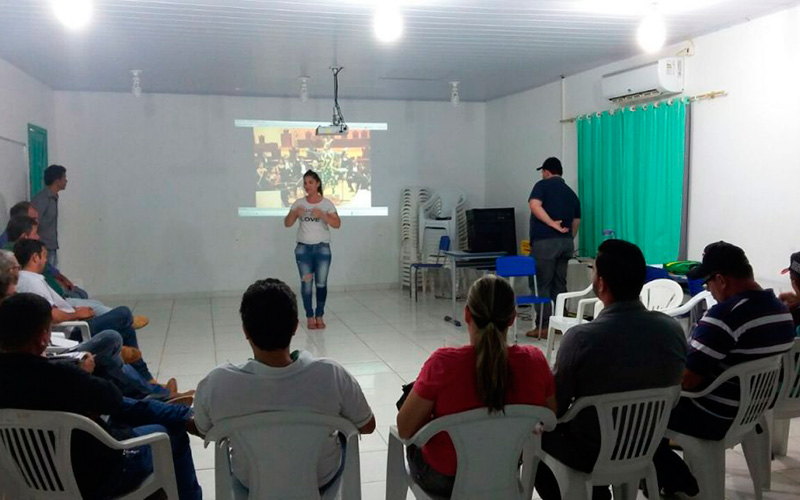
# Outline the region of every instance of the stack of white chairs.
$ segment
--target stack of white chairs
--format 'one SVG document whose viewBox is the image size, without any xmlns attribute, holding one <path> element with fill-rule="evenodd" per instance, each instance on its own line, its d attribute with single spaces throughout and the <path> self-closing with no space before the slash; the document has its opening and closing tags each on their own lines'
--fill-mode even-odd
<svg viewBox="0 0 800 500">
<path fill-rule="evenodd" d="M 435 253 L 440 237 L 446 235 L 450 237 L 452 249 L 466 248 L 467 242 L 466 217 L 466 196 L 463 191 L 456 189 L 441 189 L 432 193 L 430 197 L 419 209 L 418 216 L 419 241 L 427 246 L 422 251 L 428 250 L 425 255 Z"/>
<path fill-rule="evenodd" d="M 421 246 L 419 227 L 419 208 L 430 199 L 430 189 L 422 187 L 408 187 L 401 190 L 401 198 L 400 217 L 401 221 L 400 250 L 400 264 L 401 288 L 411 287 L 411 279 L 410 264 L 420 262 Z"/>
</svg>

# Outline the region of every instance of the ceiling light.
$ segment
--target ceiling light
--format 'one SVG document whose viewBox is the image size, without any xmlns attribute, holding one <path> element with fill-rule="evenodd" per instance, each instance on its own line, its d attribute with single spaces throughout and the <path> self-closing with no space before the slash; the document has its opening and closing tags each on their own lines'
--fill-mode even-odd
<svg viewBox="0 0 800 500">
<path fill-rule="evenodd" d="M 389 43 L 396 41 L 400 38 L 403 32 L 403 18 L 399 8 L 395 5 L 391 4 L 377 6 L 374 17 L 374 29 L 376 37 L 382 42 Z"/>
<path fill-rule="evenodd" d="M 666 38 L 666 27 L 662 18 L 659 14 L 654 12 L 644 18 L 638 29 L 637 39 L 642 49 L 649 53 L 655 52 L 661 49 L 664 45 Z"/>
<path fill-rule="evenodd" d="M 453 106 L 458 106 L 460 102 L 459 87 L 459 81 L 450 81 L 451 89 L 450 101 Z"/>
<path fill-rule="evenodd" d="M 130 72 L 132 76 L 132 86 L 131 90 L 134 97 L 140 97 L 142 93 L 141 80 L 141 76 L 142 70 L 131 70 Z"/>
<path fill-rule="evenodd" d="M 92 14 L 92 0 L 50 0 L 57 19 L 69 29 L 76 30 L 83 28 L 88 25 Z"/>
<path fill-rule="evenodd" d="M 309 97 L 308 84 L 310 77 L 304 76 L 299 77 L 300 83 L 300 98 L 302 102 L 307 102 Z"/>
</svg>

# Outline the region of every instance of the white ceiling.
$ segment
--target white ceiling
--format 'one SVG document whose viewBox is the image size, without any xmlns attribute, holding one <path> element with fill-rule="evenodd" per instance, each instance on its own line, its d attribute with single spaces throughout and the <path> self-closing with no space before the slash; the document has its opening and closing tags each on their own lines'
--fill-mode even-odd
<svg viewBox="0 0 800 500">
<path fill-rule="evenodd" d="M 300 75 L 309 75 L 311 97 L 331 97 L 332 87 L 329 65 L 342 65 L 340 96 L 356 98 L 449 100 L 449 80 L 461 80 L 461 100 L 483 101 L 535 87 L 612 61 L 640 53 L 634 38 L 643 10 L 653 0 L 400 0 L 405 17 L 405 36 L 393 45 L 382 45 L 372 33 L 372 10 L 377 0 L 95 0 L 94 19 L 88 28 L 78 33 L 66 31 L 55 18 L 47 0 L 0 0 L 0 56 L 57 90 L 130 91 L 130 69 L 141 69 L 144 92 L 269 96 L 298 96 Z M 670 42 L 683 40 L 800 3 L 796 0 L 663 0 Z"/>
</svg>

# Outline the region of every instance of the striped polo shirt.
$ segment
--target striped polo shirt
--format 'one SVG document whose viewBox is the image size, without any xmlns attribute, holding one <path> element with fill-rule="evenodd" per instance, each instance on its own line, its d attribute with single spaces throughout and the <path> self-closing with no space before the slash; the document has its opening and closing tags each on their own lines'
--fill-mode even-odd
<svg viewBox="0 0 800 500">
<path fill-rule="evenodd" d="M 785 306 L 771 290 L 744 292 L 712 307 L 700 321 L 692 333 L 690 340 L 686 366 L 688 370 L 703 376 L 710 382 L 727 369 L 737 364 L 779 354 L 792 348 L 795 334 L 792 317 Z M 735 379 L 721 386 L 705 397 L 691 400 L 696 406 L 730 425 L 730 421 L 736 416 L 739 402 L 739 380 Z"/>
</svg>

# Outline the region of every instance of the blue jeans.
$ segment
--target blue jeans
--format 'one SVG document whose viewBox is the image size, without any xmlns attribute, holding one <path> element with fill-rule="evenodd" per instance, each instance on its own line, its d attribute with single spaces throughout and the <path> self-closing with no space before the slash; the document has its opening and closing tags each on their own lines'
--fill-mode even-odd
<svg viewBox="0 0 800 500">
<path fill-rule="evenodd" d="M 132 326 L 133 322 L 133 317 L 129 308 L 122 306 L 113 309 L 105 314 L 91 318 L 87 322 L 89 325 L 92 335 L 105 330 L 114 330 L 119 333 L 122 338 L 124 346 L 138 348 L 138 342 L 136 333 Z M 154 379 L 143 359 L 131 364 L 147 381 Z"/>
<path fill-rule="evenodd" d="M 95 375 L 108 380 L 118 387 L 124 396 L 136 399 L 142 399 L 149 396 L 159 399 L 169 398 L 169 390 L 156 384 L 151 384 L 140 375 L 133 367 L 124 364 L 120 354 L 123 341 L 120 335 L 112 330 L 106 330 L 99 333 L 87 341 L 79 344 L 70 350 L 89 352 L 95 356 Z"/>
<path fill-rule="evenodd" d="M 331 259 L 331 252 L 329 243 L 310 244 L 298 243 L 295 250 L 296 261 L 301 279 L 301 292 L 303 303 L 307 318 L 324 316 L 324 308 L 327 295 L 327 280 Z M 314 310 L 312 300 L 312 281 L 316 288 L 317 302 L 316 313 Z"/>
<path fill-rule="evenodd" d="M 70 299 L 70 298 L 83 299 L 88 299 L 89 297 L 88 293 L 77 286 L 73 286 L 73 289 L 71 290 L 64 289 L 65 294 L 65 298 Z"/>
<path fill-rule="evenodd" d="M 132 426 L 132 436 L 141 436 L 157 432 L 165 432 L 169 435 L 178 492 L 180 500 L 202 500 L 202 491 L 196 477 L 186 425 L 193 412 L 188 406 L 172 405 L 156 401 L 136 401 L 123 397 L 123 408 L 110 417 L 112 425 Z M 117 477 L 113 477 L 106 483 L 109 487 L 108 496 L 115 496 L 128 491 L 139 485 L 152 471 L 152 454 L 149 446 L 143 446 L 125 453 L 123 459 L 123 466 Z"/>
</svg>

